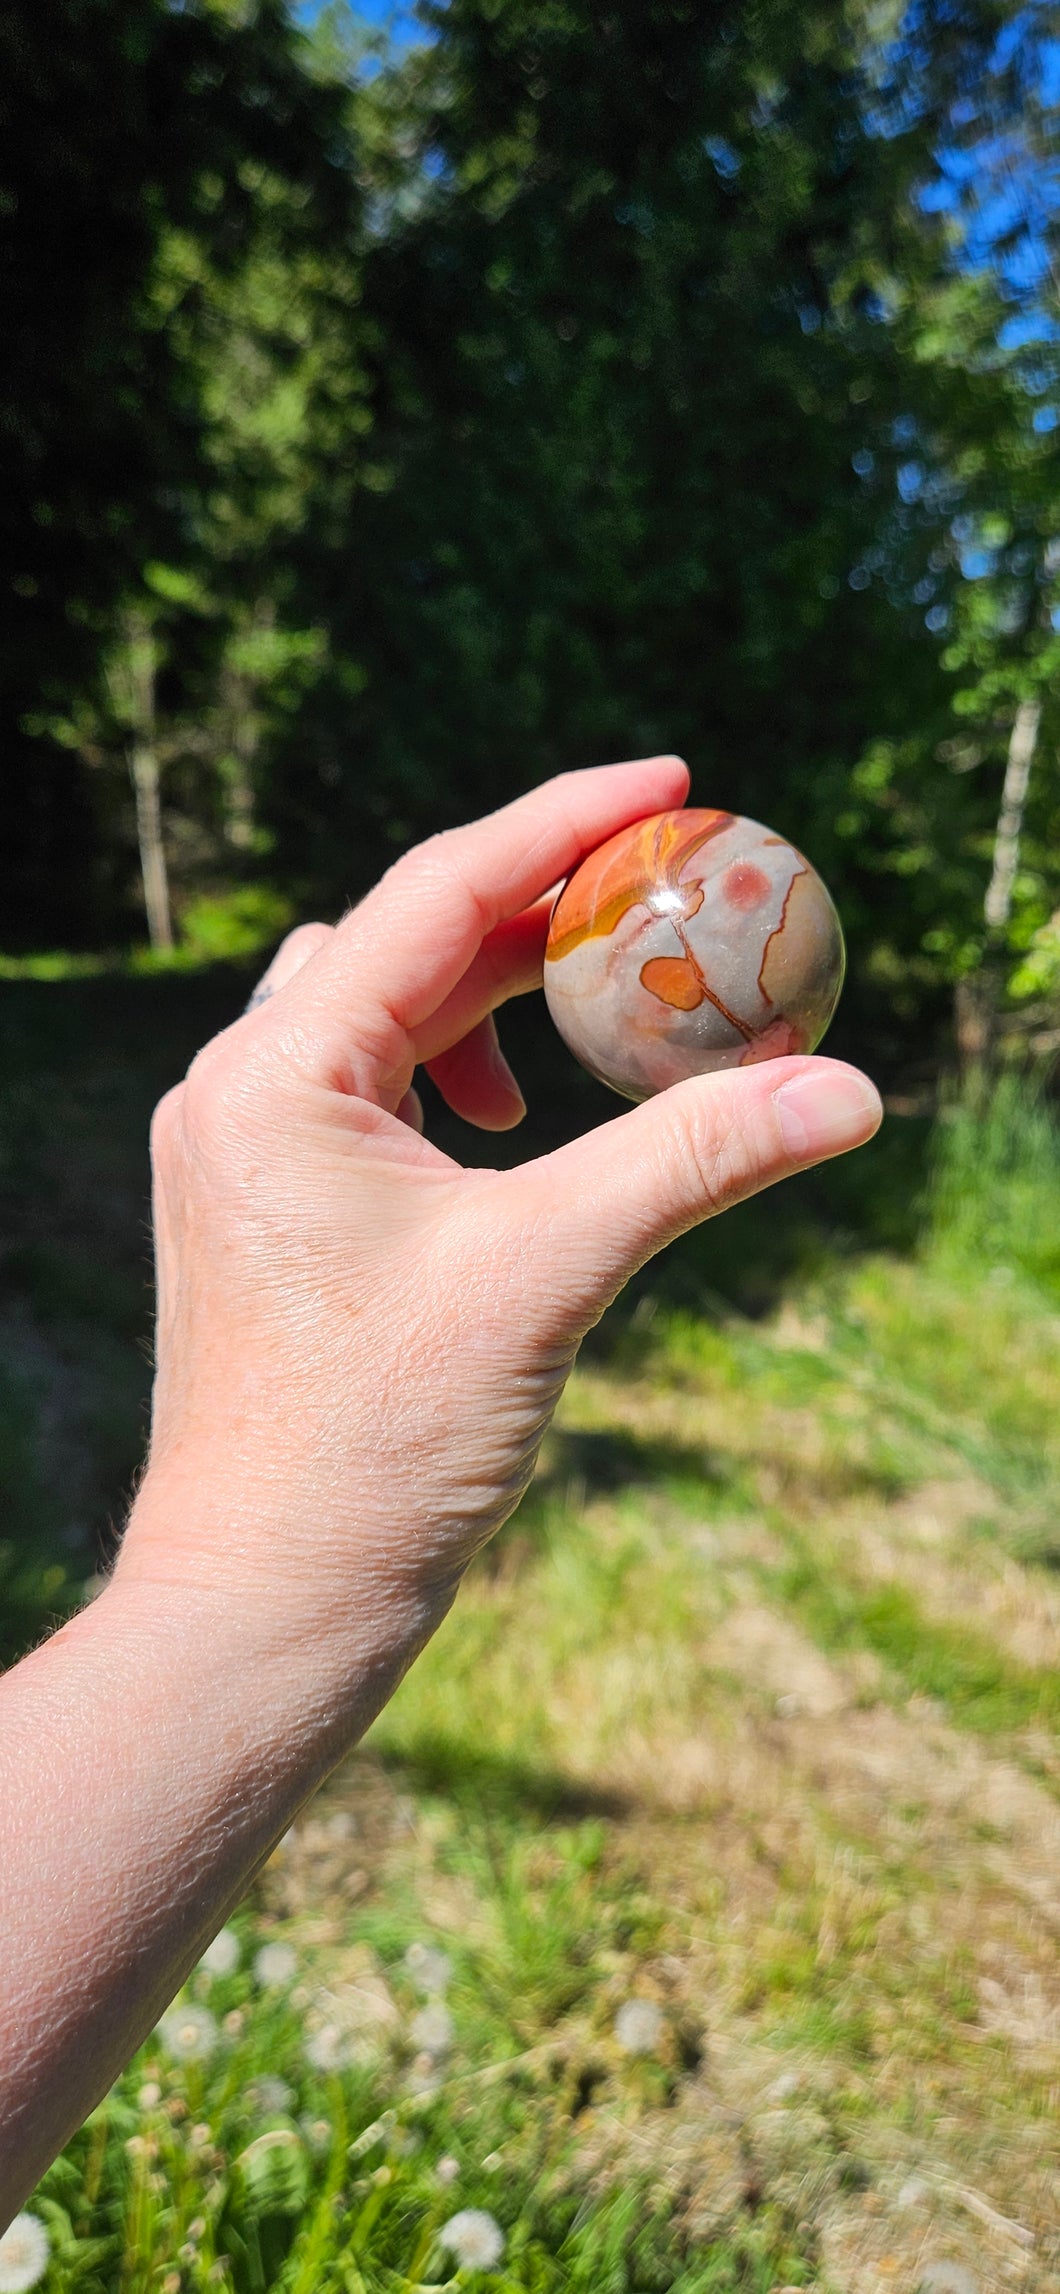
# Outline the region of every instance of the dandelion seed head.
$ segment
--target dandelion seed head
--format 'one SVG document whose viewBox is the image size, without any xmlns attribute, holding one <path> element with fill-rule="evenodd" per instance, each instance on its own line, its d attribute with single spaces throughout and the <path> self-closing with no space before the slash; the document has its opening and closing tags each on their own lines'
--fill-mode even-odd
<svg viewBox="0 0 1060 2294">
<path fill-rule="evenodd" d="M 140 2109 L 144 2111 L 154 2110 L 161 2101 L 161 2087 L 157 2082 L 151 2081 L 144 2084 L 139 2091 L 137 2099 Z"/>
<path fill-rule="evenodd" d="M 439 2233 L 440 2244 L 453 2256 L 459 2267 L 475 2270 L 490 2270 L 501 2260 L 505 2245 L 504 2233 L 495 2218 L 485 2210 L 467 2209 L 459 2212 L 443 2225 Z"/>
<path fill-rule="evenodd" d="M 253 2081 L 247 2090 L 247 2097 L 254 2107 L 267 2114 L 278 2113 L 288 2110 L 294 2099 L 293 2091 L 283 2079 L 266 2073 Z"/>
<path fill-rule="evenodd" d="M 332 2136 L 331 2123 L 324 2119 L 314 2119 L 305 2114 L 298 2122 L 300 2130 L 309 2149 L 318 2155 L 329 2147 Z"/>
<path fill-rule="evenodd" d="M 246 2021 L 246 2012 L 242 2009 L 233 2009 L 224 2016 L 222 2027 L 225 2033 L 231 2037 L 236 2038 L 241 2035 Z"/>
<path fill-rule="evenodd" d="M 337 2024 L 326 2024 L 306 2038 L 304 2048 L 306 2059 L 314 2069 L 324 2072 L 334 2072 L 349 2065 L 352 2059 L 352 2046 L 348 2036 Z"/>
<path fill-rule="evenodd" d="M 664 2020 L 661 2010 L 651 2000 L 631 1999 L 623 2003 L 615 2018 L 614 2033 L 619 2045 L 629 2054 L 648 2055 L 656 2052 L 664 2031 Z"/>
<path fill-rule="evenodd" d="M 224 1976 L 231 1973 L 238 1967 L 241 1956 L 241 1946 L 235 1930 L 225 1925 L 215 1936 L 202 1955 L 198 1964 L 200 1970 L 209 1976 Z"/>
<path fill-rule="evenodd" d="M 263 1946 L 257 1953 L 253 1964 L 255 1977 L 258 1983 L 265 1988 L 282 1987 L 289 1983 L 297 1970 L 298 1961 L 296 1952 L 290 1944 L 275 1942 Z"/>
<path fill-rule="evenodd" d="M 190 2004 L 173 2008 L 161 2019 L 159 2030 L 168 2051 L 178 2062 L 204 2060 L 215 2050 L 220 2036 L 216 2020 L 206 2007 Z"/>
<path fill-rule="evenodd" d="M 447 1954 L 437 1947 L 421 1942 L 414 1942 L 408 1948 L 403 1959 L 406 1969 L 421 1994 L 427 1998 L 440 1997 L 445 1993 L 452 1976 L 452 1964 Z"/>
<path fill-rule="evenodd" d="M 917 2284 L 918 2294 L 979 2294 L 979 2283 L 971 2271 L 961 2264 L 945 2259 L 927 2261 L 921 2268 Z"/>
<path fill-rule="evenodd" d="M 446 2155 L 438 2160 L 434 2172 L 436 2181 L 443 2186 L 447 2186 L 451 2184 L 459 2177 L 460 2170 L 458 2159 L 450 2155 Z"/>
<path fill-rule="evenodd" d="M 48 2232 L 40 2218 L 28 2211 L 17 2214 L 0 2239 L 0 2294 L 26 2294 L 26 2290 L 37 2284 L 48 2268 L 49 2254 Z"/>
<path fill-rule="evenodd" d="M 451 2048 L 454 2036 L 453 2020 L 447 2008 L 439 2001 L 434 2001 L 414 2015 L 409 2026 L 410 2036 L 417 2051 L 433 2056 L 443 2055 Z"/>
</svg>

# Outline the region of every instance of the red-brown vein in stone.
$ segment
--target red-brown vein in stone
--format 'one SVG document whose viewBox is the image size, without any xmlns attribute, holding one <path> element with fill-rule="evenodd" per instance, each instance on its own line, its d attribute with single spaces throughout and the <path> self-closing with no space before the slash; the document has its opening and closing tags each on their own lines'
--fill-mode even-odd
<svg viewBox="0 0 1060 2294">
<path fill-rule="evenodd" d="M 671 1008 L 688 1011 L 695 1009 L 705 1000 L 709 1001 L 719 1013 L 748 1044 L 754 1040 L 753 1033 L 721 1000 L 710 987 L 690 950 L 685 958 L 650 958 L 642 968 L 639 976 L 642 986 L 651 994 Z M 688 981 L 694 982 L 695 994 L 688 994 Z"/>
<path fill-rule="evenodd" d="M 767 937 L 763 950 L 762 959 L 756 983 L 760 993 L 771 1010 L 775 1010 L 772 999 L 768 994 L 763 983 L 763 976 L 772 942 L 784 929 L 787 917 L 788 907 L 794 885 L 801 877 L 809 873 L 808 866 L 799 854 L 794 855 L 803 863 L 793 873 L 785 893 L 781 914 L 777 925 Z"/>
</svg>

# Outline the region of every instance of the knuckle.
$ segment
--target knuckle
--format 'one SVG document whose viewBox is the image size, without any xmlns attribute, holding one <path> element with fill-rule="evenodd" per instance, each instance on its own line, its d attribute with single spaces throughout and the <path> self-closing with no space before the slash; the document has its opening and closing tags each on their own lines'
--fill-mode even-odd
<svg viewBox="0 0 1060 2294">
<path fill-rule="evenodd" d="M 257 1096 L 259 1062 L 242 1046 L 238 1052 L 229 1039 L 229 1030 L 203 1047 L 191 1064 L 184 1085 L 185 1113 L 202 1142 L 222 1131 L 229 1134 L 244 1127 L 248 1111 Z"/>
<path fill-rule="evenodd" d="M 153 1112 L 150 1129 L 150 1149 L 152 1160 L 157 1164 L 165 1162 L 171 1154 L 180 1121 L 185 1087 L 183 1083 L 171 1088 L 158 1103 Z"/>
</svg>

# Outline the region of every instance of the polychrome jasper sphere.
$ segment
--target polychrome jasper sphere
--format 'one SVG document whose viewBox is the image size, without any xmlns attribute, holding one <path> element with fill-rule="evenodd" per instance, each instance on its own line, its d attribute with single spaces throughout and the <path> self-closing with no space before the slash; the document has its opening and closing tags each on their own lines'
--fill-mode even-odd
<svg viewBox="0 0 1060 2294">
<path fill-rule="evenodd" d="M 621 1094 L 638 1102 L 690 1075 L 814 1050 L 832 1018 L 843 980 L 845 957 L 840 920 L 822 880 L 793 846 L 757 822 L 721 810 L 686 809 L 652 816 L 616 834 L 587 858 L 564 885 L 551 918 L 544 968 L 544 988 L 551 1016 L 570 1049 L 589 1072 Z"/>
</svg>

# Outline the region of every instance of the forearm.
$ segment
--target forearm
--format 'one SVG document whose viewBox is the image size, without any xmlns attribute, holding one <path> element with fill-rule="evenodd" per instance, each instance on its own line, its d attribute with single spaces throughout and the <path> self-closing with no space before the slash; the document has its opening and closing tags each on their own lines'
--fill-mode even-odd
<svg viewBox="0 0 1060 2294">
<path fill-rule="evenodd" d="M 0 1683 L 0 2226 L 7 2221 L 143 2040 L 300 1806 L 367 1724 L 408 1662 L 409 1646 L 373 1626 L 353 1645 L 323 1632 L 311 1645 L 224 1603 L 120 1579 Z"/>
</svg>

